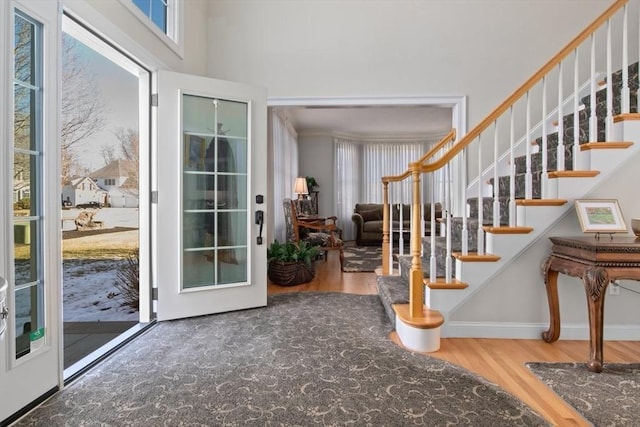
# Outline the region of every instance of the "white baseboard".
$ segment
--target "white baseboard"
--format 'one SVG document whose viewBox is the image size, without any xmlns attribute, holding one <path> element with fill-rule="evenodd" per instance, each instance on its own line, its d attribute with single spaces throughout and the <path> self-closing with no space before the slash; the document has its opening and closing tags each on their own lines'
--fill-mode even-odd
<svg viewBox="0 0 640 427">
<path fill-rule="evenodd" d="M 548 323 L 509 323 L 448 321 L 441 327 L 441 338 L 485 338 L 508 339 L 541 339 L 541 334 L 548 329 Z M 640 340 L 640 325 L 605 325 L 603 333 L 604 340 L 629 341 L 635 341 Z M 560 332 L 560 340 L 589 340 L 588 324 L 562 324 Z"/>
</svg>

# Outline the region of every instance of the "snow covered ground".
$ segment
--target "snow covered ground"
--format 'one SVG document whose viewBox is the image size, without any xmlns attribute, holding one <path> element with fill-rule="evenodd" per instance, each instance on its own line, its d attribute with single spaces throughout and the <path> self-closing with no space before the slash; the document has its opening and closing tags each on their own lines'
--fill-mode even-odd
<svg viewBox="0 0 640 427">
<path fill-rule="evenodd" d="M 123 296 L 116 286 L 116 273 L 126 265 L 126 259 L 122 258 L 112 259 L 63 259 L 63 297 L 64 321 L 109 321 L 138 320 L 138 312 L 125 304 Z M 105 230 L 117 227 L 138 228 L 138 210 L 126 208 L 103 208 L 96 211 L 94 219 L 103 221 Z M 136 230 L 98 234 L 65 240 L 65 244 L 73 241 L 83 245 L 94 243 L 101 244 L 108 239 L 113 246 L 121 242 L 128 246 L 137 243 L 138 234 Z M 31 289 L 27 288 L 16 292 L 16 331 L 21 331 L 24 323 L 30 321 L 31 299 Z M 28 261 L 23 262 L 17 261 L 16 266 L 16 283 L 23 283 L 28 281 L 30 267 Z M 62 211 L 62 218 L 75 218 L 81 210 L 71 209 Z M 72 221 L 63 221 L 63 231 L 76 229 Z"/>
<path fill-rule="evenodd" d="M 64 321 L 107 321 L 138 320 L 138 311 L 127 306 L 121 293 L 115 285 L 117 272 L 124 267 L 127 261 L 110 259 L 108 260 L 65 260 L 63 275 L 63 293 Z"/>
<path fill-rule="evenodd" d="M 93 321 L 138 320 L 138 311 L 133 309 L 126 305 L 120 291 L 116 287 L 116 273 L 126 265 L 126 259 L 72 259 L 63 261 L 63 293 L 64 321 Z M 134 208 L 104 208 L 95 210 L 94 220 L 103 221 L 105 229 L 119 227 L 138 228 L 139 220 L 139 211 Z M 137 239 L 137 233 L 122 232 L 77 238 L 87 240 L 110 239 L 114 242 L 129 242 Z M 63 216 L 75 217 L 80 211 L 76 209 L 63 210 Z"/>
</svg>

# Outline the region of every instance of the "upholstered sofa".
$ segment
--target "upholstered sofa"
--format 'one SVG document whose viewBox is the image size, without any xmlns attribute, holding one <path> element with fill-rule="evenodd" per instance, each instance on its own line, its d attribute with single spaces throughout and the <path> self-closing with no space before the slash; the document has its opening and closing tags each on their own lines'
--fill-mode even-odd
<svg viewBox="0 0 640 427">
<path fill-rule="evenodd" d="M 352 216 L 356 235 L 356 244 L 359 246 L 366 246 L 381 245 L 382 241 L 383 221 L 383 204 L 360 203 L 355 205 L 354 212 Z M 425 235 L 429 235 L 431 226 L 431 204 L 424 204 L 423 216 L 425 221 Z M 407 204 L 403 204 L 403 230 L 409 231 L 410 227 L 410 215 L 411 207 Z M 399 229 L 399 204 L 394 204 L 389 208 L 393 218 L 393 229 Z M 435 215 L 436 219 L 441 218 L 442 214 L 441 205 L 438 203 L 435 204 Z M 396 233 L 392 233 L 395 241 L 399 237 Z"/>
</svg>

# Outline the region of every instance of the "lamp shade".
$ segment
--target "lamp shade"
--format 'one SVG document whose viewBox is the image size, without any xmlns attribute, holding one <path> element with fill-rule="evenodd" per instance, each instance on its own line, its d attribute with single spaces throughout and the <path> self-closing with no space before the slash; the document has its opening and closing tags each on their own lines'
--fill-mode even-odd
<svg viewBox="0 0 640 427">
<path fill-rule="evenodd" d="M 301 194 L 308 194 L 308 189 L 307 185 L 306 178 L 302 177 L 298 177 L 295 181 L 294 186 L 294 193 Z"/>
</svg>

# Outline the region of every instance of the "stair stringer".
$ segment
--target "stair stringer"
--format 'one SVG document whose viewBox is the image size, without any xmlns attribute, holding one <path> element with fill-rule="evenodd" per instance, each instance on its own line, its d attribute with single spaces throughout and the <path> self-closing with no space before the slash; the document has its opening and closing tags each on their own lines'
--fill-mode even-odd
<svg viewBox="0 0 640 427">
<path fill-rule="evenodd" d="M 428 306 L 441 312 L 445 320 L 441 331 L 442 337 L 450 336 L 448 327 L 456 324 L 449 320 L 452 314 L 505 268 L 525 253 L 527 248 L 531 246 L 552 227 L 565 217 L 574 207 L 573 201 L 587 196 L 606 180 L 622 165 L 637 159 L 640 148 L 640 121 L 627 121 L 615 124 L 619 127 L 614 134 L 622 140 L 634 142 L 628 149 L 609 149 L 591 150 L 590 156 L 591 170 L 600 170 L 600 174 L 592 178 L 559 178 L 559 197 L 569 201 L 563 206 L 527 206 L 519 207 L 519 213 L 524 214 L 527 220 L 526 226 L 533 227 L 533 232 L 526 234 L 497 234 L 487 235 L 487 238 L 492 240 L 492 253 L 501 257 L 500 261 L 488 263 L 456 261 L 456 278 L 469 284 L 468 288 L 461 290 L 447 290 L 427 289 L 426 300 Z"/>
</svg>

